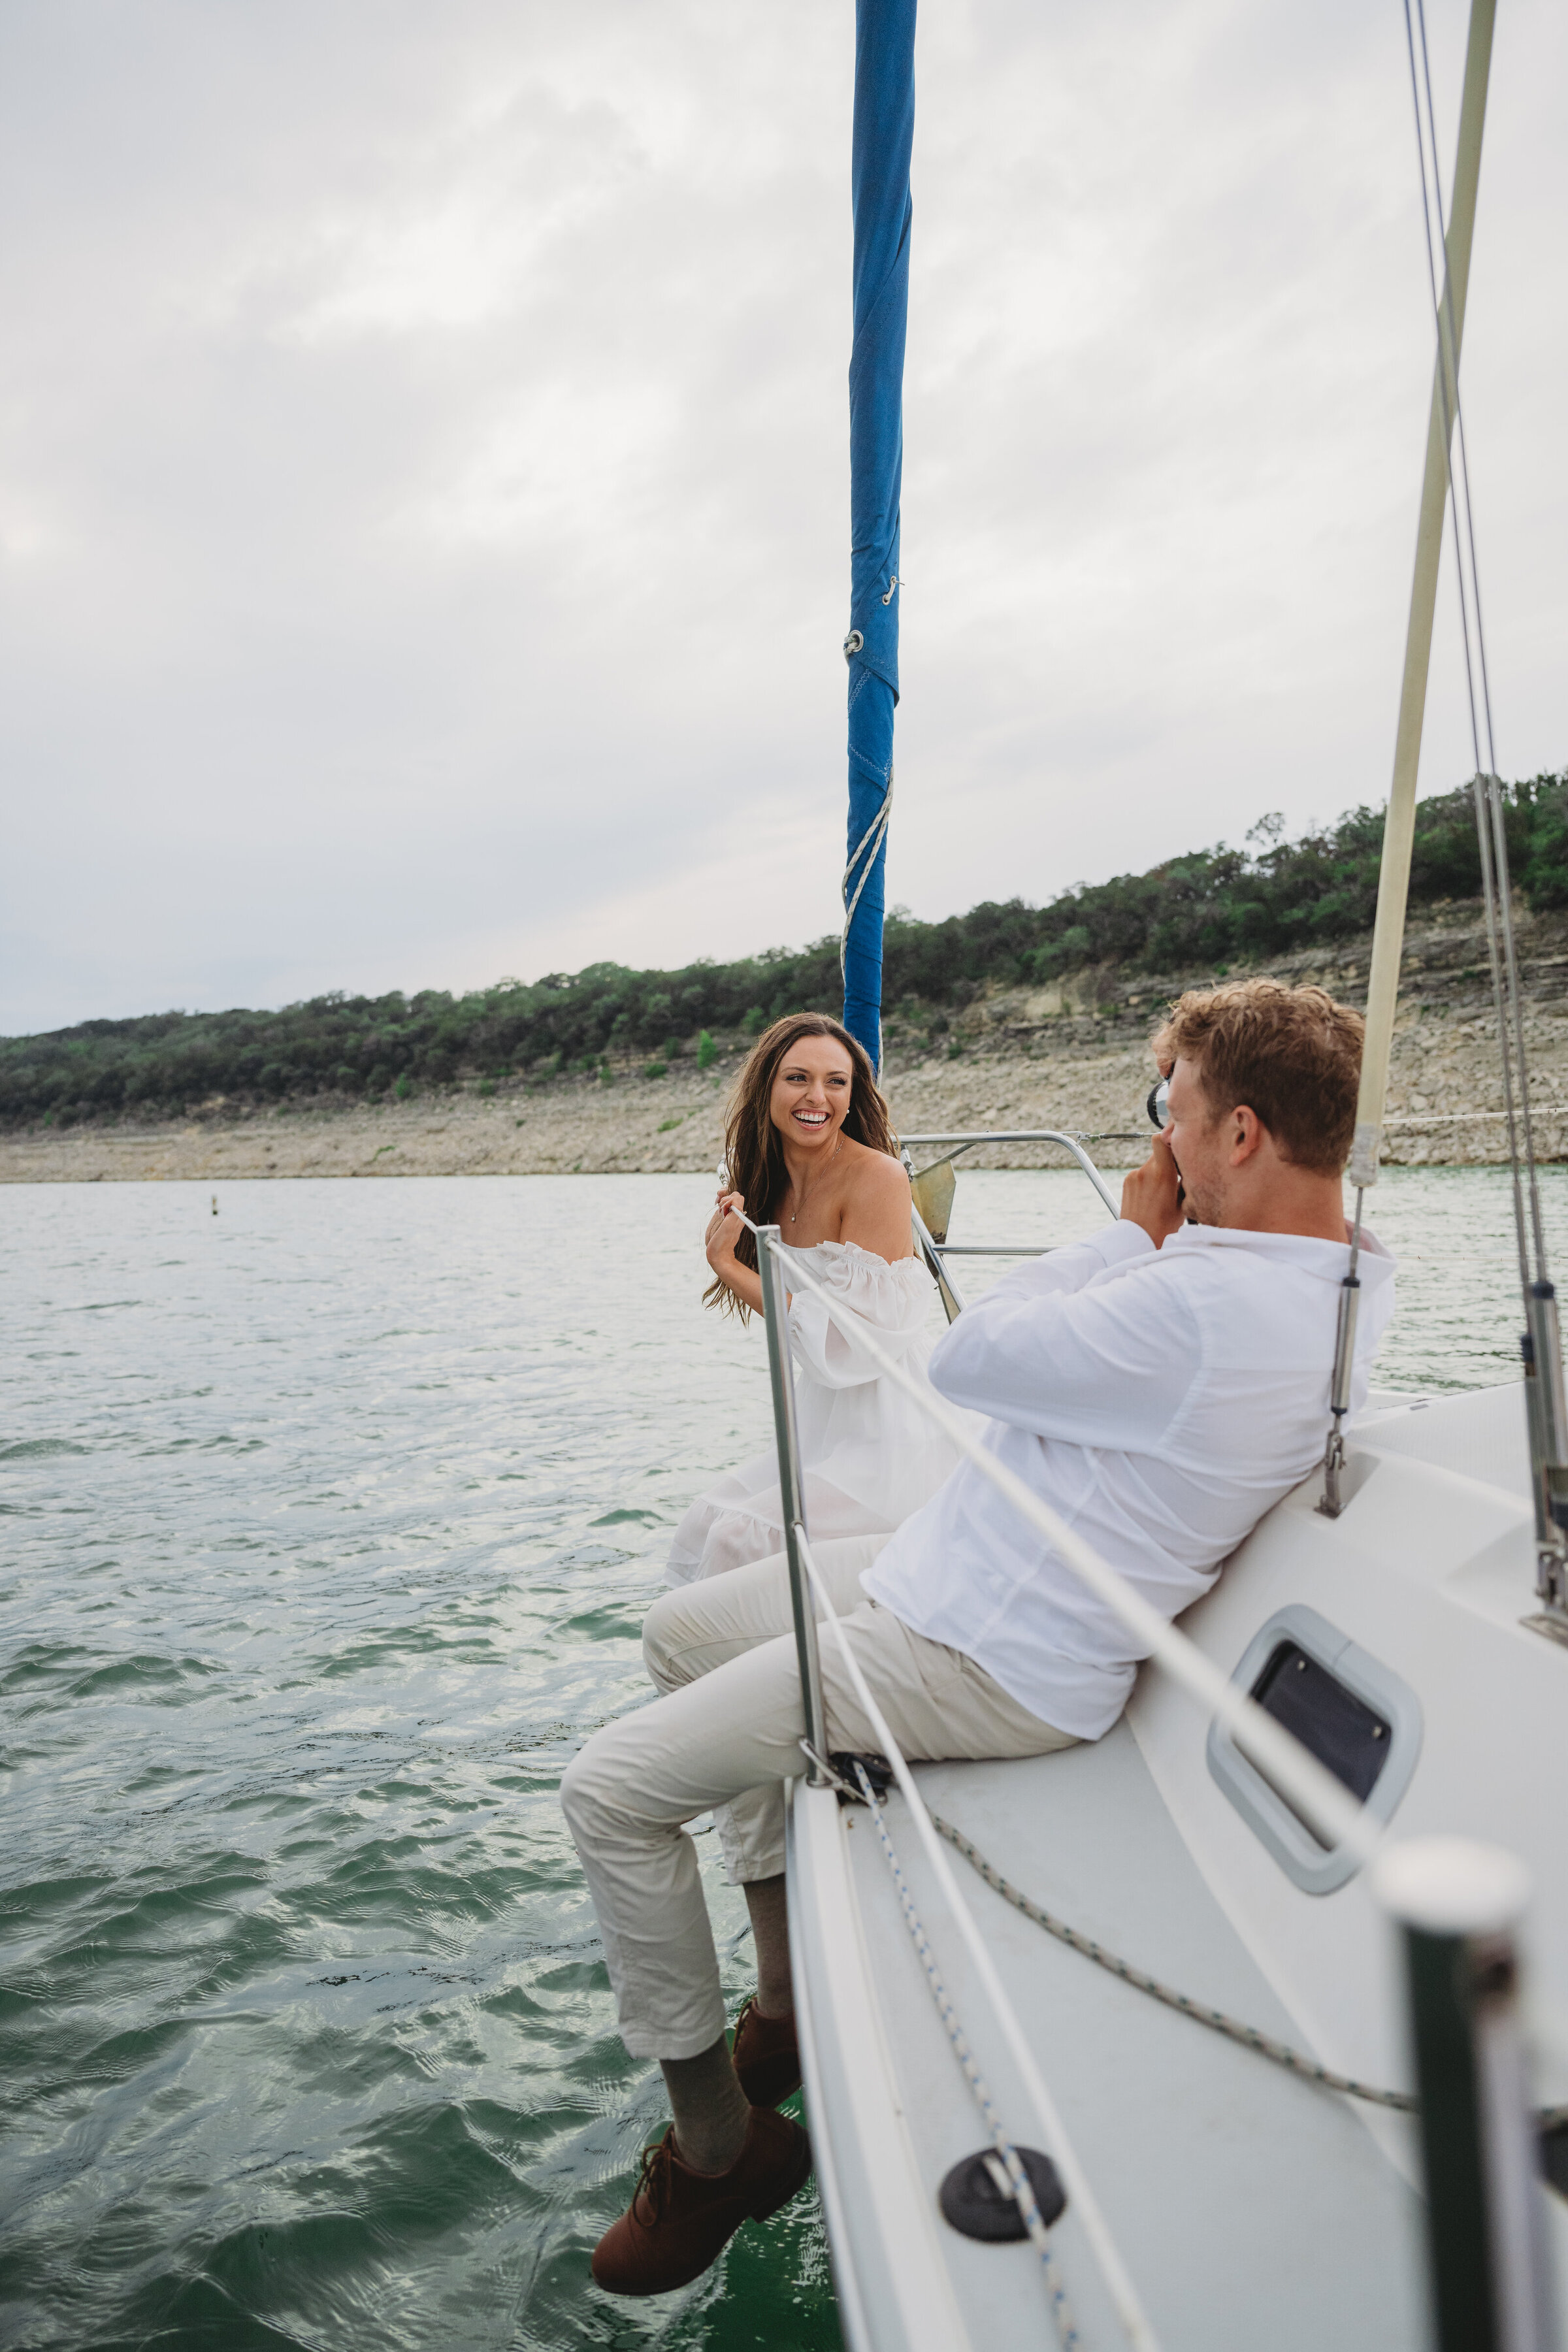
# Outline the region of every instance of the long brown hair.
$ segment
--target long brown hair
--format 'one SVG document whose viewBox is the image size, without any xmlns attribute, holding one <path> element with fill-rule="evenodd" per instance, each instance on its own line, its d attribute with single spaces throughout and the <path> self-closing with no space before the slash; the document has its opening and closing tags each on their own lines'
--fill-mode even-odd
<svg viewBox="0 0 1568 2352">
<path fill-rule="evenodd" d="M 867 1052 L 838 1021 L 821 1013 L 802 1013 L 775 1021 L 758 1039 L 737 1080 L 727 1113 L 725 1148 L 730 1190 L 743 1194 L 747 1213 L 759 1224 L 773 1223 L 788 1184 L 780 1134 L 771 1117 L 771 1097 L 779 1067 L 793 1046 L 805 1037 L 828 1037 L 842 1047 L 849 1059 L 852 1072 L 850 1104 L 840 1131 L 869 1149 L 897 1158 L 899 1147 Z M 746 1317 L 747 1310 L 717 1276 L 704 1294 L 704 1303 Z M 754 1272 L 758 1265 L 756 1242 L 743 1228 L 734 1254 L 738 1261 Z"/>
</svg>

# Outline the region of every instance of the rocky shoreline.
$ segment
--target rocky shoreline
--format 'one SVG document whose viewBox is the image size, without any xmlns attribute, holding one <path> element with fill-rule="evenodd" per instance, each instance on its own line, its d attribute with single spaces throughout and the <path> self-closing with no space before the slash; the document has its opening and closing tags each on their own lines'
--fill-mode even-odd
<svg viewBox="0 0 1568 2352">
<path fill-rule="evenodd" d="M 711 1171 L 721 1152 L 724 1104 L 744 1052 L 739 1039 L 705 1072 L 684 1059 L 652 1079 L 634 1068 L 502 1083 L 488 1095 L 464 1085 L 379 1104 L 289 1105 L 237 1113 L 221 1101 L 198 1106 L 180 1121 L 37 1126 L 0 1136 L 0 1181 L 232 1181 L 237 1179 Z M 891 1017 L 885 1081 L 898 1126 L 909 1136 L 983 1128 L 1047 1128 L 1142 1138 L 1152 1069 L 1146 1041 L 1163 1006 L 1180 990 L 1223 975 L 1129 976 L 1114 969 L 1079 973 L 1056 989 L 979 989 L 942 1028 L 917 1012 Z M 1506 1157 L 1501 1083 L 1484 931 L 1473 905 L 1429 912 L 1407 937 L 1392 1071 L 1386 1160 L 1405 1164 L 1481 1164 Z M 1517 913 L 1526 991 L 1525 1028 L 1541 1156 L 1568 1159 L 1568 917 L 1530 915 Z M 1289 981 L 1314 979 L 1351 1003 L 1363 1001 L 1369 940 L 1260 966 Z M 970 1154 L 970 1165 L 1031 1165 L 1039 1150 L 1014 1145 Z M 1102 1154 L 1111 1165 L 1134 1152 L 1129 1143 Z"/>
</svg>

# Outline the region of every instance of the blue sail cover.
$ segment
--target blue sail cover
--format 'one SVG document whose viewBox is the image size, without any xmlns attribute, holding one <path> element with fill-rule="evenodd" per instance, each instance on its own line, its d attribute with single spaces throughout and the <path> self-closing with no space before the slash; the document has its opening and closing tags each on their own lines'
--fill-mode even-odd
<svg viewBox="0 0 1568 2352">
<path fill-rule="evenodd" d="M 845 649 L 848 666 L 848 860 L 844 892 L 847 918 L 843 957 L 845 1024 L 880 1068 L 882 950 L 887 815 L 892 777 L 894 712 L 899 694 L 898 650 L 902 427 L 901 399 L 906 336 L 911 205 L 910 178 L 914 106 L 913 64 L 916 0 L 858 0 L 852 168 L 854 238 L 852 350 L 849 374 L 851 481 L 851 607 Z"/>
</svg>

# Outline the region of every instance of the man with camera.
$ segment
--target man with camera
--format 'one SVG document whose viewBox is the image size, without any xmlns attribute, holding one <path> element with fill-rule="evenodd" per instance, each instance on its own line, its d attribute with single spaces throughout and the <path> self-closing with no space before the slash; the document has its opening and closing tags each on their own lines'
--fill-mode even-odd
<svg viewBox="0 0 1568 2352">
<path fill-rule="evenodd" d="M 930 1360 L 932 1384 L 953 1402 L 988 1416 L 984 1443 L 1167 1619 L 1202 1596 L 1261 1516 L 1310 1472 L 1323 1451 L 1340 1291 L 1349 1259 L 1342 1179 L 1353 1131 L 1363 1022 L 1320 990 L 1254 979 L 1183 996 L 1152 1046 L 1169 1083 L 1167 1120 L 1145 1164 L 1124 1180 L 1120 1222 L 1000 1278 L 950 1328 Z M 746 2218 L 764 2219 L 794 2196 L 811 2168 L 806 2134 L 773 2110 L 798 2084 L 784 1886 L 784 1782 L 799 1771 L 802 1707 L 786 1571 L 781 1557 L 665 1594 L 648 1612 L 643 1646 L 659 1699 L 595 1734 L 564 1776 L 562 1800 L 593 1893 L 627 2050 L 661 2062 L 675 2122 L 645 2162 L 633 2203 L 595 2251 L 595 2277 L 613 2293 L 658 2293 L 699 2275 Z M 860 1669 L 908 1759 L 1035 1756 L 1106 1733 L 1127 1702 L 1141 1654 L 1131 1636 L 967 1461 L 892 1537 L 816 1548 Z M 687 1821 L 713 1808 L 731 1876 L 744 1887 L 757 1949 L 758 1990 L 728 2048 L 717 1961 Z M 1393 1305 L 1393 1259 L 1363 1231 L 1352 1410 L 1364 1402 L 1370 1362 Z M 833 1643 L 823 1644 L 822 1670 L 829 1748 L 855 1752 L 878 1745 Z"/>
</svg>

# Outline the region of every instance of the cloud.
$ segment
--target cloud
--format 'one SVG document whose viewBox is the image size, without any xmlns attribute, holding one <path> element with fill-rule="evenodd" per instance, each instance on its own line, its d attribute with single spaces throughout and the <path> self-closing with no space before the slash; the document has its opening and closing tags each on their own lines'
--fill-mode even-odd
<svg viewBox="0 0 1568 2352">
<path fill-rule="evenodd" d="M 847 0 L 769 11 L 724 0 L 237 7 L 55 0 L 0 24 L 0 185 L 12 231 L 0 271 L 11 354 L 0 399 L 0 758 L 6 803 L 0 1029 L 175 1004 L 278 1002 L 320 989 L 465 984 L 595 961 L 673 961 L 815 936 L 834 925 L 842 848 L 851 16 Z M 1246 827 L 1267 806 L 1297 821 L 1385 791 L 1431 355 L 1398 12 L 1122 0 L 1072 13 L 955 2 L 921 18 L 906 436 L 904 668 L 890 894 L 928 915 L 1017 891 L 1032 898 Z M 1568 43 L 1546 0 L 1522 0 L 1499 33 L 1468 342 L 1467 396 L 1504 768 L 1518 773 L 1568 757 L 1555 699 L 1563 498 L 1549 404 L 1564 359 L 1557 263 L 1565 225 L 1550 103 Z M 1445 591 L 1424 781 L 1442 786 L 1468 771 Z M 1464 20 L 1447 0 L 1432 16 L 1450 144 Z"/>
</svg>

